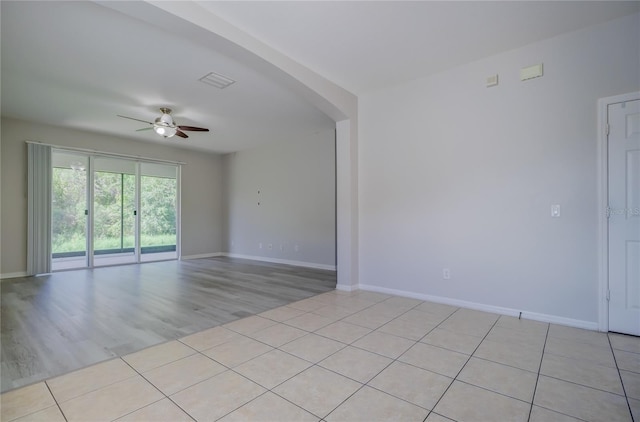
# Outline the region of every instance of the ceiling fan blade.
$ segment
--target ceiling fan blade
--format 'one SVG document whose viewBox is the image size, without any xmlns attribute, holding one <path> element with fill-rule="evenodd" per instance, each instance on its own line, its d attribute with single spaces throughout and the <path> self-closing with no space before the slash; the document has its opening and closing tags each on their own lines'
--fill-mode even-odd
<svg viewBox="0 0 640 422">
<path fill-rule="evenodd" d="M 197 127 L 190 126 L 186 126 L 178 125 L 177 128 L 184 131 L 199 131 L 208 132 L 209 130 L 210 129 Z"/>
<path fill-rule="evenodd" d="M 135 131 L 145 131 L 153 129 L 152 127 L 148 127 L 144 128 L 138 129 Z"/>
<path fill-rule="evenodd" d="M 141 122 L 146 123 L 152 125 L 154 123 L 143 120 L 126 116 L 121 115 L 117 115 L 117 117 L 119 117 L 124 118 Z"/>
<path fill-rule="evenodd" d="M 185 138 L 185 139 L 188 138 L 188 135 L 187 135 L 183 132 L 179 130 L 176 130 L 176 135 L 180 137 Z"/>
</svg>

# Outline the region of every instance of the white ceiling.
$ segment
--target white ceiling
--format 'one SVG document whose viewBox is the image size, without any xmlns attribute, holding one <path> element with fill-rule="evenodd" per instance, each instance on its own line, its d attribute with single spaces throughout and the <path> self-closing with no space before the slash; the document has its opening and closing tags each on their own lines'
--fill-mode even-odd
<svg viewBox="0 0 640 422">
<path fill-rule="evenodd" d="M 218 52 L 211 40 L 193 40 L 174 31 L 169 31 L 114 10 L 121 2 L 108 2 L 104 5 L 83 1 L 57 2 L 1 1 L 2 59 L 2 114 L 6 116 L 127 137 L 145 141 L 167 143 L 218 152 L 230 152 L 335 127 L 335 123 L 300 96 L 241 62 Z M 169 106 L 177 124 L 210 128 L 211 132 L 186 132 L 190 139 L 175 137 L 166 140 L 151 131 L 135 132 L 150 125 L 120 118 L 118 114 L 151 121 L 158 117 L 162 106 Z M 197 81 L 211 71 L 232 78 L 237 82 L 222 90 Z M 161 13 L 152 5 L 140 3 L 147 13 Z"/>
<path fill-rule="evenodd" d="M 16 118 L 127 137 L 135 140 L 165 143 L 224 153 L 332 128 L 335 123 L 272 73 L 267 76 L 213 35 L 197 30 L 184 30 L 192 24 L 171 16 L 147 2 L 39 2 L 2 0 L 1 6 L 2 72 L 2 115 Z M 337 84 L 357 94 L 410 80 L 539 40 L 640 11 L 640 2 L 478 2 L 327 1 L 279 2 L 220 2 L 198 1 L 204 11 L 219 16 Z M 157 117 L 161 106 L 172 107 L 177 124 L 210 127 L 210 133 L 188 132 L 190 139 L 163 139 L 151 131 L 135 132 L 146 125 L 116 117 L 117 113 L 149 121 Z M 238 81 L 222 91 L 197 81 L 208 72 L 216 72 Z"/>
<path fill-rule="evenodd" d="M 640 2 L 586 1 L 281 1 L 231 1 L 223 2 L 201 1 L 201 5 L 237 27 L 256 37 L 353 93 L 358 94 L 421 77 L 547 38 L 640 11 Z"/>
</svg>

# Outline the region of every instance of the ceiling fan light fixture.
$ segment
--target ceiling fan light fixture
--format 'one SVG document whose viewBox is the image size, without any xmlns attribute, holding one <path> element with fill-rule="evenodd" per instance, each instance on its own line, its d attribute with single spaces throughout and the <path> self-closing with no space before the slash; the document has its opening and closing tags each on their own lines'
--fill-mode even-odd
<svg viewBox="0 0 640 422">
<path fill-rule="evenodd" d="M 172 109 L 165 107 L 160 108 L 162 115 L 156 118 L 153 123 L 149 121 L 144 120 L 121 115 L 116 115 L 119 117 L 139 121 L 148 124 L 152 126 L 140 130 L 153 129 L 155 133 L 165 138 L 169 138 L 177 135 L 182 138 L 189 138 L 183 131 L 188 131 L 209 132 L 209 129 L 205 128 L 192 126 L 176 125 L 171 115 Z"/>
<path fill-rule="evenodd" d="M 161 108 L 163 115 L 155 119 L 153 126 L 154 131 L 159 135 L 168 138 L 172 137 L 176 134 L 177 130 L 170 114 L 171 110 L 165 108 Z"/>
<path fill-rule="evenodd" d="M 175 127 L 167 126 L 168 125 L 159 124 L 155 123 L 153 128 L 156 133 L 166 138 L 168 138 L 172 137 L 176 134 L 177 130 Z"/>
</svg>

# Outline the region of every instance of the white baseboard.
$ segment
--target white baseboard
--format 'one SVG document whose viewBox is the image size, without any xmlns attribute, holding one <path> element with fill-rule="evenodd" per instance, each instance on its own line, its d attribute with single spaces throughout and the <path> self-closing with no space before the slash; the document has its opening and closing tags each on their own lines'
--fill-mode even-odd
<svg viewBox="0 0 640 422">
<path fill-rule="evenodd" d="M 27 276 L 27 272 L 25 271 L 20 271 L 22 272 L 6 273 L 0 274 L 0 279 L 4 280 L 5 279 L 17 278 L 21 277 L 25 277 Z"/>
<path fill-rule="evenodd" d="M 221 256 L 226 256 L 231 258 L 235 258 L 253 260 L 281 264 L 303 267 L 333 271 L 336 271 L 336 266 L 332 265 L 320 264 L 303 261 L 288 260 L 268 257 L 247 255 L 231 253 L 221 253 Z"/>
<path fill-rule="evenodd" d="M 400 290 L 392 289 L 369 285 L 360 284 L 358 288 L 362 290 L 389 294 L 417 299 L 460 307 L 510 316 L 520 317 L 527 319 L 579 328 L 598 331 L 598 322 L 579 320 L 552 315 L 517 310 L 517 309 L 501 307 L 473 302 L 444 297 L 423 294 Z"/>
<path fill-rule="evenodd" d="M 206 258 L 210 258 L 223 256 L 223 253 L 217 252 L 215 253 L 199 254 L 193 255 L 181 256 L 180 259 L 183 260 L 201 259 Z"/>
</svg>

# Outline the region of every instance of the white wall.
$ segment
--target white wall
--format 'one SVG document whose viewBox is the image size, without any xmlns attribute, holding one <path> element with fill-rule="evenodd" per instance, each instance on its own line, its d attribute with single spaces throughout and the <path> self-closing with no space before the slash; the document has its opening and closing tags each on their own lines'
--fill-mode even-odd
<svg viewBox="0 0 640 422">
<path fill-rule="evenodd" d="M 540 42 L 450 70 L 440 74 L 364 96 L 359 99 L 360 143 L 360 285 L 366 287 L 452 301 L 465 301 L 476 305 L 522 311 L 594 328 L 598 317 L 597 224 L 597 99 L 640 89 L 640 14 Z M 523 82 L 519 81 L 519 68 L 544 62 L 544 77 Z M 499 86 L 485 88 L 485 78 L 499 72 Z M 550 218 L 550 204 L 561 204 L 561 218 Z M 443 280 L 442 268 L 451 269 L 451 280 Z"/>
<path fill-rule="evenodd" d="M 206 153 L 135 141 L 87 132 L 66 129 L 11 119 L 3 118 L 1 129 L 1 192 L 2 196 L 1 211 L 1 251 L 0 275 L 22 274 L 26 269 L 26 235 L 27 231 L 26 218 L 26 147 L 25 140 L 39 141 L 56 145 L 132 155 L 183 162 L 181 190 L 182 196 L 182 255 L 186 256 L 215 254 L 222 251 L 222 159 L 220 155 Z"/>
<path fill-rule="evenodd" d="M 340 232 L 338 233 L 339 243 L 337 250 L 337 285 L 339 289 L 350 290 L 358 286 L 359 274 L 358 167 L 358 98 L 348 91 L 305 67 L 256 38 L 235 27 L 195 2 L 154 2 L 153 5 L 208 31 L 198 36 L 220 49 L 227 51 L 262 72 L 274 78 L 301 95 L 337 122 L 339 129 L 337 135 L 339 164 L 337 169 L 338 193 L 336 216 Z M 121 9 L 124 2 L 120 2 L 117 9 Z M 245 51 L 237 50 L 238 45 Z M 111 2 L 112 7 L 117 2 Z"/>
<path fill-rule="evenodd" d="M 231 154 L 224 156 L 226 219 L 226 241 L 227 249 L 231 255 L 241 256 L 327 268 L 335 267 L 336 242 L 335 237 L 335 131 L 328 131 L 293 141 L 285 141 Z"/>
</svg>

